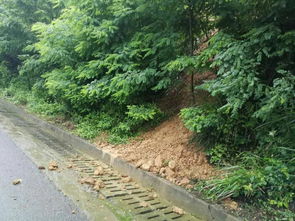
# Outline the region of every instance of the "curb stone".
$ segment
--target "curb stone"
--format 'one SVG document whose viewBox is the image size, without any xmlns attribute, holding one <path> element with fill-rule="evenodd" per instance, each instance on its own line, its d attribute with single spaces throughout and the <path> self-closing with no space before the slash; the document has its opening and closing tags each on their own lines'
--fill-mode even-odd
<svg viewBox="0 0 295 221">
<path fill-rule="evenodd" d="M 123 160 L 99 149 L 87 141 L 80 138 L 56 126 L 46 122 L 26 112 L 22 109 L 11 103 L 0 98 L 0 103 L 4 104 L 7 109 L 14 112 L 24 118 L 33 122 L 48 132 L 61 140 L 65 141 L 80 151 L 109 165 L 123 174 L 127 174 L 144 187 L 151 188 L 162 197 L 195 216 L 204 220 L 211 221 L 241 221 L 242 219 L 227 213 L 221 206 L 214 204 L 210 204 L 194 196 L 184 189 L 171 183 L 168 181 L 151 173 L 142 170 L 137 168 Z"/>
</svg>

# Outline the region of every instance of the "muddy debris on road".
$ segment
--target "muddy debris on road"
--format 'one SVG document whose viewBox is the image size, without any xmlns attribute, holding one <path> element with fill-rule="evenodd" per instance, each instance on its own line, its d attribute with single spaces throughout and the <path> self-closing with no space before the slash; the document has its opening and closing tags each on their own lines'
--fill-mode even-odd
<svg viewBox="0 0 295 221">
<path fill-rule="evenodd" d="M 51 161 L 48 166 L 48 170 L 53 171 L 57 170 L 58 169 L 58 165 L 55 161 Z"/>
<path fill-rule="evenodd" d="M 17 185 L 22 183 L 22 180 L 20 179 L 15 179 L 12 183 L 13 185 Z"/>
</svg>

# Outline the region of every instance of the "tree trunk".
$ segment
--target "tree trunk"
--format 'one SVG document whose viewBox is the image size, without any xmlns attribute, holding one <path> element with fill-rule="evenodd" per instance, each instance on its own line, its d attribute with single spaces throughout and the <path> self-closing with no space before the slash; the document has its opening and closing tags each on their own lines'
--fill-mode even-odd
<svg viewBox="0 0 295 221">
<path fill-rule="evenodd" d="M 190 56 L 193 56 L 194 54 L 194 45 L 193 28 L 193 15 L 194 17 L 193 10 L 193 1 L 191 0 L 189 2 L 189 33 L 190 51 Z M 194 87 L 195 87 L 194 80 L 194 73 L 191 73 L 191 89 L 192 99 L 192 103 L 195 104 L 195 100 Z"/>
</svg>

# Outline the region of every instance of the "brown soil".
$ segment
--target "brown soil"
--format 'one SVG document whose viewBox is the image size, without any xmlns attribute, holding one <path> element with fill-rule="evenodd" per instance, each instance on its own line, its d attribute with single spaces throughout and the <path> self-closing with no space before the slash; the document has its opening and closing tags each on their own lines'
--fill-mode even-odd
<svg viewBox="0 0 295 221">
<path fill-rule="evenodd" d="M 201 180 L 208 179 L 217 173 L 208 162 L 203 152 L 201 147 L 196 147 L 190 143 L 191 132 L 186 129 L 178 116 L 175 116 L 164 122 L 154 129 L 145 133 L 141 136 L 127 144 L 114 146 L 101 141 L 96 140 L 95 144 L 99 147 L 103 149 L 119 156 L 133 164 L 146 170 L 159 174 L 174 183 L 184 186 L 191 186 L 188 179 L 197 179 Z"/>
<path fill-rule="evenodd" d="M 185 128 L 181 120 L 178 115 L 179 111 L 183 108 L 191 105 L 190 75 L 182 75 L 182 83 L 169 91 L 161 98 L 157 102 L 157 106 L 171 117 L 157 127 L 143 134 L 127 144 L 121 145 L 111 145 L 106 142 L 107 138 L 106 134 L 99 136 L 94 142 L 98 148 L 102 148 L 106 151 L 118 156 L 143 169 L 157 174 L 178 185 L 184 186 L 188 188 L 192 188 L 191 179 L 205 180 L 209 179 L 215 175 L 217 175 L 217 171 L 208 163 L 202 147 L 195 144 L 190 143 L 190 139 L 192 134 L 189 130 Z M 200 105 L 204 103 L 211 102 L 214 98 L 210 97 L 206 91 L 196 90 L 196 104 Z M 195 80 L 196 85 L 200 84 L 205 80 L 216 78 L 215 73 L 207 72 L 195 75 Z"/>
<path fill-rule="evenodd" d="M 191 76 L 187 74 L 183 74 L 181 77 L 181 84 L 175 86 L 166 92 L 166 94 L 157 100 L 156 103 L 159 108 L 167 114 L 171 116 L 177 115 L 181 109 L 187 107 L 192 106 L 191 81 Z M 195 90 L 195 105 L 199 105 L 210 102 L 214 102 L 214 98 L 210 96 L 208 92 L 203 90 Z M 201 85 L 205 81 L 215 79 L 216 75 L 212 72 L 206 72 L 202 73 L 196 73 L 194 76 L 194 86 Z"/>
</svg>

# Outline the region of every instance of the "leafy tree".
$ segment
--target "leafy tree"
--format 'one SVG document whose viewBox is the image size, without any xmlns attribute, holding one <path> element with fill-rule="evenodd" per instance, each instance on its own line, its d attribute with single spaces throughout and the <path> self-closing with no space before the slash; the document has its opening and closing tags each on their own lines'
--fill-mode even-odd
<svg viewBox="0 0 295 221">
<path fill-rule="evenodd" d="M 237 197 L 242 196 L 255 198 L 267 198 L 269 204 L 288 208 L 294 199 L 294 175 L 295 169 L 294 164 L 295 150 L 294 141 L 295 127 L 294 116 L 295 79 L 294 52 L 295 27 L 293 22 L 295 18 L 293 12 L 295 8 L 294 1 L 229 1 L 215 7 L 217 26 L 220 32 L 211 39 L 209 47 L 196 58 L 195 67 L 201 69 L 207 68 L 212 71 L 218 70 L 216 79 L 203 84 L 199 88 L 206 90 L 212 95 L 218 97 L 217 103 L 182 110 L 182 116 L 188 128 L 199 133 L 199 137 L 205 140 L 211 140 L 211 149 L 209 153 L 215 162 L 219 158 L 218 162 L 228 161 L 241 164 L 242 169 L 235 171 L 227 178 L 210 181 L 210 187 L 214 187 L 210 194 L 221 197 L 233 196 Z M 232 10 L 231 14 L 225 13 L 227 9 Z M 257 172 L 257 180 L 252 174 Z M 275 180 L 274 175 L 281 178 Z M 257 162 L 247 161 L 251 159 Z"/>
<path fill-rule="evenodd" d="M 26 46 L 32 44 L 36 39 L 33 32 L 31 32 L 31 28 L 32 24 L 38 21 L 46 22 L 50 22 L 56 15 L 57 17 L 58 10 L 53 8 L 53 3 L 49 1 L 27 0 L 1 0 L 0 3 L 0 45 L 0 57 L 1 65 L 8 69 L 10 73 L 6 80 L 8 80 L 18 75 L 18 69 L 22 63 L 22 60 L 25 53 L 24 50 Z M 25 56 L 30 56 L 33 54 L 31 52 Z"/>
</svg>

